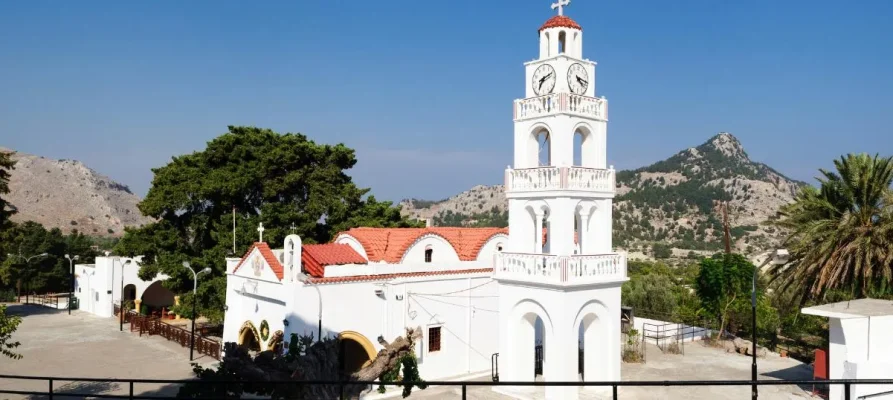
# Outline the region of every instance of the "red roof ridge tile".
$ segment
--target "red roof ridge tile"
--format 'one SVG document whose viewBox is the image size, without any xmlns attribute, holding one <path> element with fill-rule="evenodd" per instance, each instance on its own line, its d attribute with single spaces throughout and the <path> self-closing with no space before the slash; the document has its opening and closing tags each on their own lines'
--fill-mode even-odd
<svg viewBox="0 0 893 400">
<path fill-rule="evenodd" d="M 488 273 L 492 272 L 493 268 L 478 268 L 474 269 L 449 270 L 435 271 L 429 271 L 402 273 L 398 273 L 374 275 L 349 276 L 331 277 L 312 278 L 307 282 L 310 284 L 317 284 L 340 283 L 368 281 L 426 276 L 449 275 Z"/>
<path fill-rule="evenodd" d="M 255 248 L 260 252 L 262 257 L 266 260 L 271 269 L 280 281 L 284 278 L 284 268 L 267 243 L 263 242 L 254 242 L 233 270 L 233 274 L 242 266 Z"/>
<path fill-rule="evenodd" d="M 397 263 L 401 261 L 407 250 L 425 236 L 434 235 L 441 237 L 452 246 L 461 260 L 470 261 L 477 259 L 481 248 L 496 235 L 509 233 L 507 228 L 483 227 L 479 228 L 453 227 L 397 228 L 382 228 L 360 227 L 341 232 L 339 235 L 347 235 L 355 239 L 363 246 L 370 261 L 385 261 L 391 263 Z"/>
<path fill-rule="evenodd" d="M 549 28 L 562 27 L 580 30 L 582 31 L 582 27 L 576 22 L 572 19 L 566 16 L 562 15 L 557 15 L 552 17 L 543 24 L 539 29 L 540 32 L 544 30 Z"/>
</svg>

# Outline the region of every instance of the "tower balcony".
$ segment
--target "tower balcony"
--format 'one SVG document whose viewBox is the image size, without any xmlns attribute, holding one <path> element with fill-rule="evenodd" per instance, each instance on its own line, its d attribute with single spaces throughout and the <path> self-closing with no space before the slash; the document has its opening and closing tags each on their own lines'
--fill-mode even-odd
<svg viewBox="0 0 893 400">
<path fill-rule="evenodd" d="M 607 99 L 585 96 L 568 93 L 553 93 L 547 95 L 515 100 L 514 105 L 514 120 L 518 121 L 552 115 L 565 114 L 594 119 L 607 122 Z"/>
<path fill-rule="evenodd" d="M 615 172 L 614 168 L 606 169 L 599 169 L 573 166 L 575 167 L 543 167 L 506 170 L 505 184 L 506 192 L 510 194 L 521 194 L 525 192 L 536 193 L 547 191 L 577 191 L 588 192 L 613 197 L 615 189 Z"/>
<path fill-rule="evenodd" d="M 583 255 L 561 256 L 545 254 L 515 253 L 506 252 L 497 254 L 494 267 L 494 279 L 562 286 L 572 286 L 625 281 L 627 277 L 627 253 L 613 253 L 594 255 Z"/>
</svg>

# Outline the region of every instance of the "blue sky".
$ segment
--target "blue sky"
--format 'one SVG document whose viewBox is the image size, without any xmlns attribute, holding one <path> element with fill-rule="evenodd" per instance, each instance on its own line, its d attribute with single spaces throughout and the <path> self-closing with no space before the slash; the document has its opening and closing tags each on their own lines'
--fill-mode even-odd
<svg viewBox="0 0 893 400">
<path fill-rule="evenodd" d="M 255 125 L 283 132 L 301 132 L 322 143 L 344 143 L 357 150 L 359 164 L 350 174 L 380 198 L 444 198 L 477 184 L 501 183 L 503 168 L 512 161 L 512 100 L 524 96 L 524 63 L 538 56 L 537 28 L 553 14 L 549 0 L 353 1 L 242 1 L 70 2 L 33 0 L 0 3 L 0 145 L 53 158 L 77 159 L 145 195 L 152 179 L 150 168 L 164 165 L 172 156 L 199 150 L 229 125 Z M 597 91 L 610 100 L 609 162 L 620 168 L 637 168 L 701 143 L 719 131 L 735 133 L 753 158 L 795 178 L 811 181 L 817 171 L 845 152 L 893 153 L 890 100 L 893 89 L 893 2 L 885 0 L 835 1 L 816 0 L 690 1 L 573 0 L 565 12 L 584 27 L 584 56 L 598 62 Z"/>
</svg>

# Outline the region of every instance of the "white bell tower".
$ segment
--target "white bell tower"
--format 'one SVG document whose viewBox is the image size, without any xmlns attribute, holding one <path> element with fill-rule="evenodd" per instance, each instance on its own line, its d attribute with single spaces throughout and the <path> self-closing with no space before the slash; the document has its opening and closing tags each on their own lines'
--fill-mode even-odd
<svg viewBox="0 0 893 400">
<path fill-rule="evenodd" d="M 551 7 L 559 12 L 543 24 L 539 31 L 539 58 L 526 63 L 526 98 L 514 100 L 514 166 L 505 170 L 505 188 L 509 206 L 509 241 L 506 251 L 496 258 L 494 277 L 499 283 L 500 352 L 498 361 L 500 381 L 534 381 L 535 342 L 542 342 L 544 381 L 592 381 L 619 381 L 621 356 L 620 307 L 620 287 L 626 280 L 626 254 L 612 252 L 612 201 L 615 191 L 615 170 L 606 164 L 607 99 L 595 96 L 595 62 L 583 58 L 583 29 L 563 12 L 571 0 L 558 0 Z M 578 387 L 546 387 L 547 399 L 577 399 Z M 583 374 L 578 361 L 581 346 L 583 350 Z M 525 392 L 534 388 L 510 388 L 510 392 Z"/>
</svg>

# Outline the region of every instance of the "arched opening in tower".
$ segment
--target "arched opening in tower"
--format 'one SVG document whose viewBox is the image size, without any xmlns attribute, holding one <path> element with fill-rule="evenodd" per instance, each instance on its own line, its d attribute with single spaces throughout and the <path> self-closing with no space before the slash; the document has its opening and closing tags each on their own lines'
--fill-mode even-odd
<svg viewBox="0 0 893 400">
<path fill-rule="evenodd" d="M 545 326 L 541 317 L 534 315 L 535 319 L 533 322 L 534 336 L 534 376 L 537 377 L 543 375 L 544 371 L 546 349 L 545 342 Z"/>
<path fill-rule="evenodd" d="M 578 355 L 577 359 L 578 371 L 581 380 L 593 381 L 599 372 L 597 369 L 599 361 L 603 362 L 606 355 L 603 348 L 606 343 L 599 343 L 600 340 L 604 342 L 605 338 L 602 323 L 595 313 L 588 313 L 581 319 L 578 331 Z M 586 380 L 586 375 L 591 378 Z"/>
<path fill-rule="evenodd" d="M 565 53 L 566 45 L 566 32 L 562 31 L 559 33 L 558 40 L 558 53 L 561 54 Z"/>
<path fill-rule="evenodd" d="M 591 168 L 597 168 L 595 157 L 596 151 L 592 133 L 586 128 L 580 127 L 574 132 L 573 141 L 573 165 Z"/>
<path fill-rule="evenodd" d="M 537 144 L 538 152 L 538 166 L 551 166 L 551 139 L 549 131 L 545 130 L 540 130 L 536 135 Z"/>
</svg>

